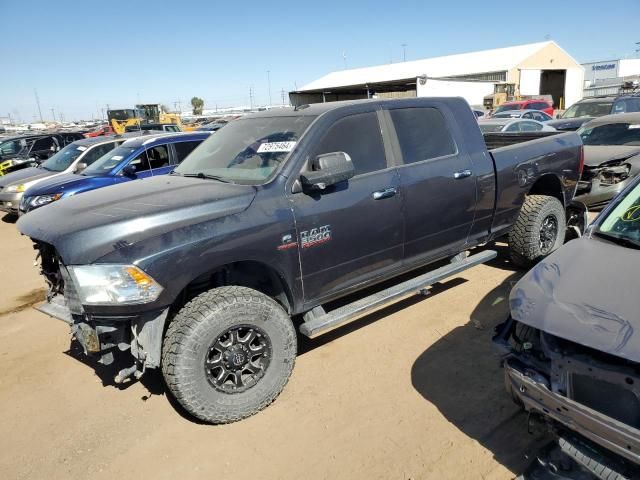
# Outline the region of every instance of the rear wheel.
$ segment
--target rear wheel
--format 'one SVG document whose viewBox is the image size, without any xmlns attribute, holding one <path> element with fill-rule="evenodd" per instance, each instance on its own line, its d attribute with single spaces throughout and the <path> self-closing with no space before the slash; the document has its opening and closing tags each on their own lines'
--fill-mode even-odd
<svg viewBox="0 0 640 480">
<path fill-rule="evenodd" d="M 167 387 L 180 404 L 193 416 L 210 423 L 228 423 L 245 418 L 263 409 L 274 400 L 286 385 L 294 365 L 297 348 L 295 331 L 289 316 L 277 302 L 259 292 L 245 287 L 221 287 L 206 292 L 195 298 L 184 307 L 169 326 L 164 340 L 162 368 Z"/>
<path fill-rule="evenodd" d="M 509 243 L 511 259 L 518 266 L 527 268 L 559 248 L 564 242 L 566 226 L 566 220 L 565 211 L 562 204 L 557 198 L 543 195 L 530 195 L 527 196 L 516 221 L 509 234 Z"/>
</svg>

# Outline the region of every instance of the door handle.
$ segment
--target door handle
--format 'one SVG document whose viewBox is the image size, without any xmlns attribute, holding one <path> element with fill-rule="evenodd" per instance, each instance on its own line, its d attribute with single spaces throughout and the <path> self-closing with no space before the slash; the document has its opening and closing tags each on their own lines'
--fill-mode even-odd
<svg viewBox="0 0 640 480">
<path fill-rule="evenodd" d="M 467 169 L 465 170 L 463 170 L 455 172 L 454 173 L 453 175 L 454 179 L 462 179 L 468 177 L 472 175 L 472 171 Z"/>
<path fill-rule="evenodd" d="M 397 188 L 391 187 L 392 188 L 388 188 L 381 190 L 373 192 L 372 195 L 373 199 L 376 200 L 388 198 L 393 197 L 397 192 Z"/>
</svg>

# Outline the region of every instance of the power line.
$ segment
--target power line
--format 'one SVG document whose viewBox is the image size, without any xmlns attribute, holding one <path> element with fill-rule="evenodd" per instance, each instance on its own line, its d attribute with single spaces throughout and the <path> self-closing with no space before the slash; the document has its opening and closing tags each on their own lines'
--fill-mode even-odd
<svg viewBox="0 0 640 480">
<path fill-rule="evenodd" d="M 41 113 L 41 108 L 37 91 L 38 90 L 34 88 L 35 99 L 36 101 L 39 114 L 40 122 L 43 122 L 42 111 Z"/>
</svg>

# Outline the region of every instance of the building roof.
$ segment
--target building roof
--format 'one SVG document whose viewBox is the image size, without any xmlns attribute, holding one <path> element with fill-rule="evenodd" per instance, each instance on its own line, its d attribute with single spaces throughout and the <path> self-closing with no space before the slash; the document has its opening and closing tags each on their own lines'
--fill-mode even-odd
<svg viewBox="0 0 640 480">
<path fill-rule="evenodd" d="M 354 85 L 359 85 L 393 81 L 403 79 L 413 79 L 424 74 L 430 77 L 445 77 L 510 70 L 543 48 L 556 42 L 550 41 L 541 42 L 510 47 L 437 57 L 405 62 L 337 71 L 332 72 L 303 86 L 299 91 L 310 91 Z"/>
</svg>

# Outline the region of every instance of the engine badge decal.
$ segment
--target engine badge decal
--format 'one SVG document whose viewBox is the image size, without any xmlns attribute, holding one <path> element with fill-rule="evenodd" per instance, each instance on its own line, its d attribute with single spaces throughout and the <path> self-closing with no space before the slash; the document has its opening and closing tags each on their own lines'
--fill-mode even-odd
<svg viewBox="0 0 640 480">
<path fill-rule="evenodd" d="M 325 243 L 331 240 L 331 232 L 330 225 L 325 225 L 323 226 L 300 232 L 301 236 L 301 248 L 308 248 Z"/>
</svg>

